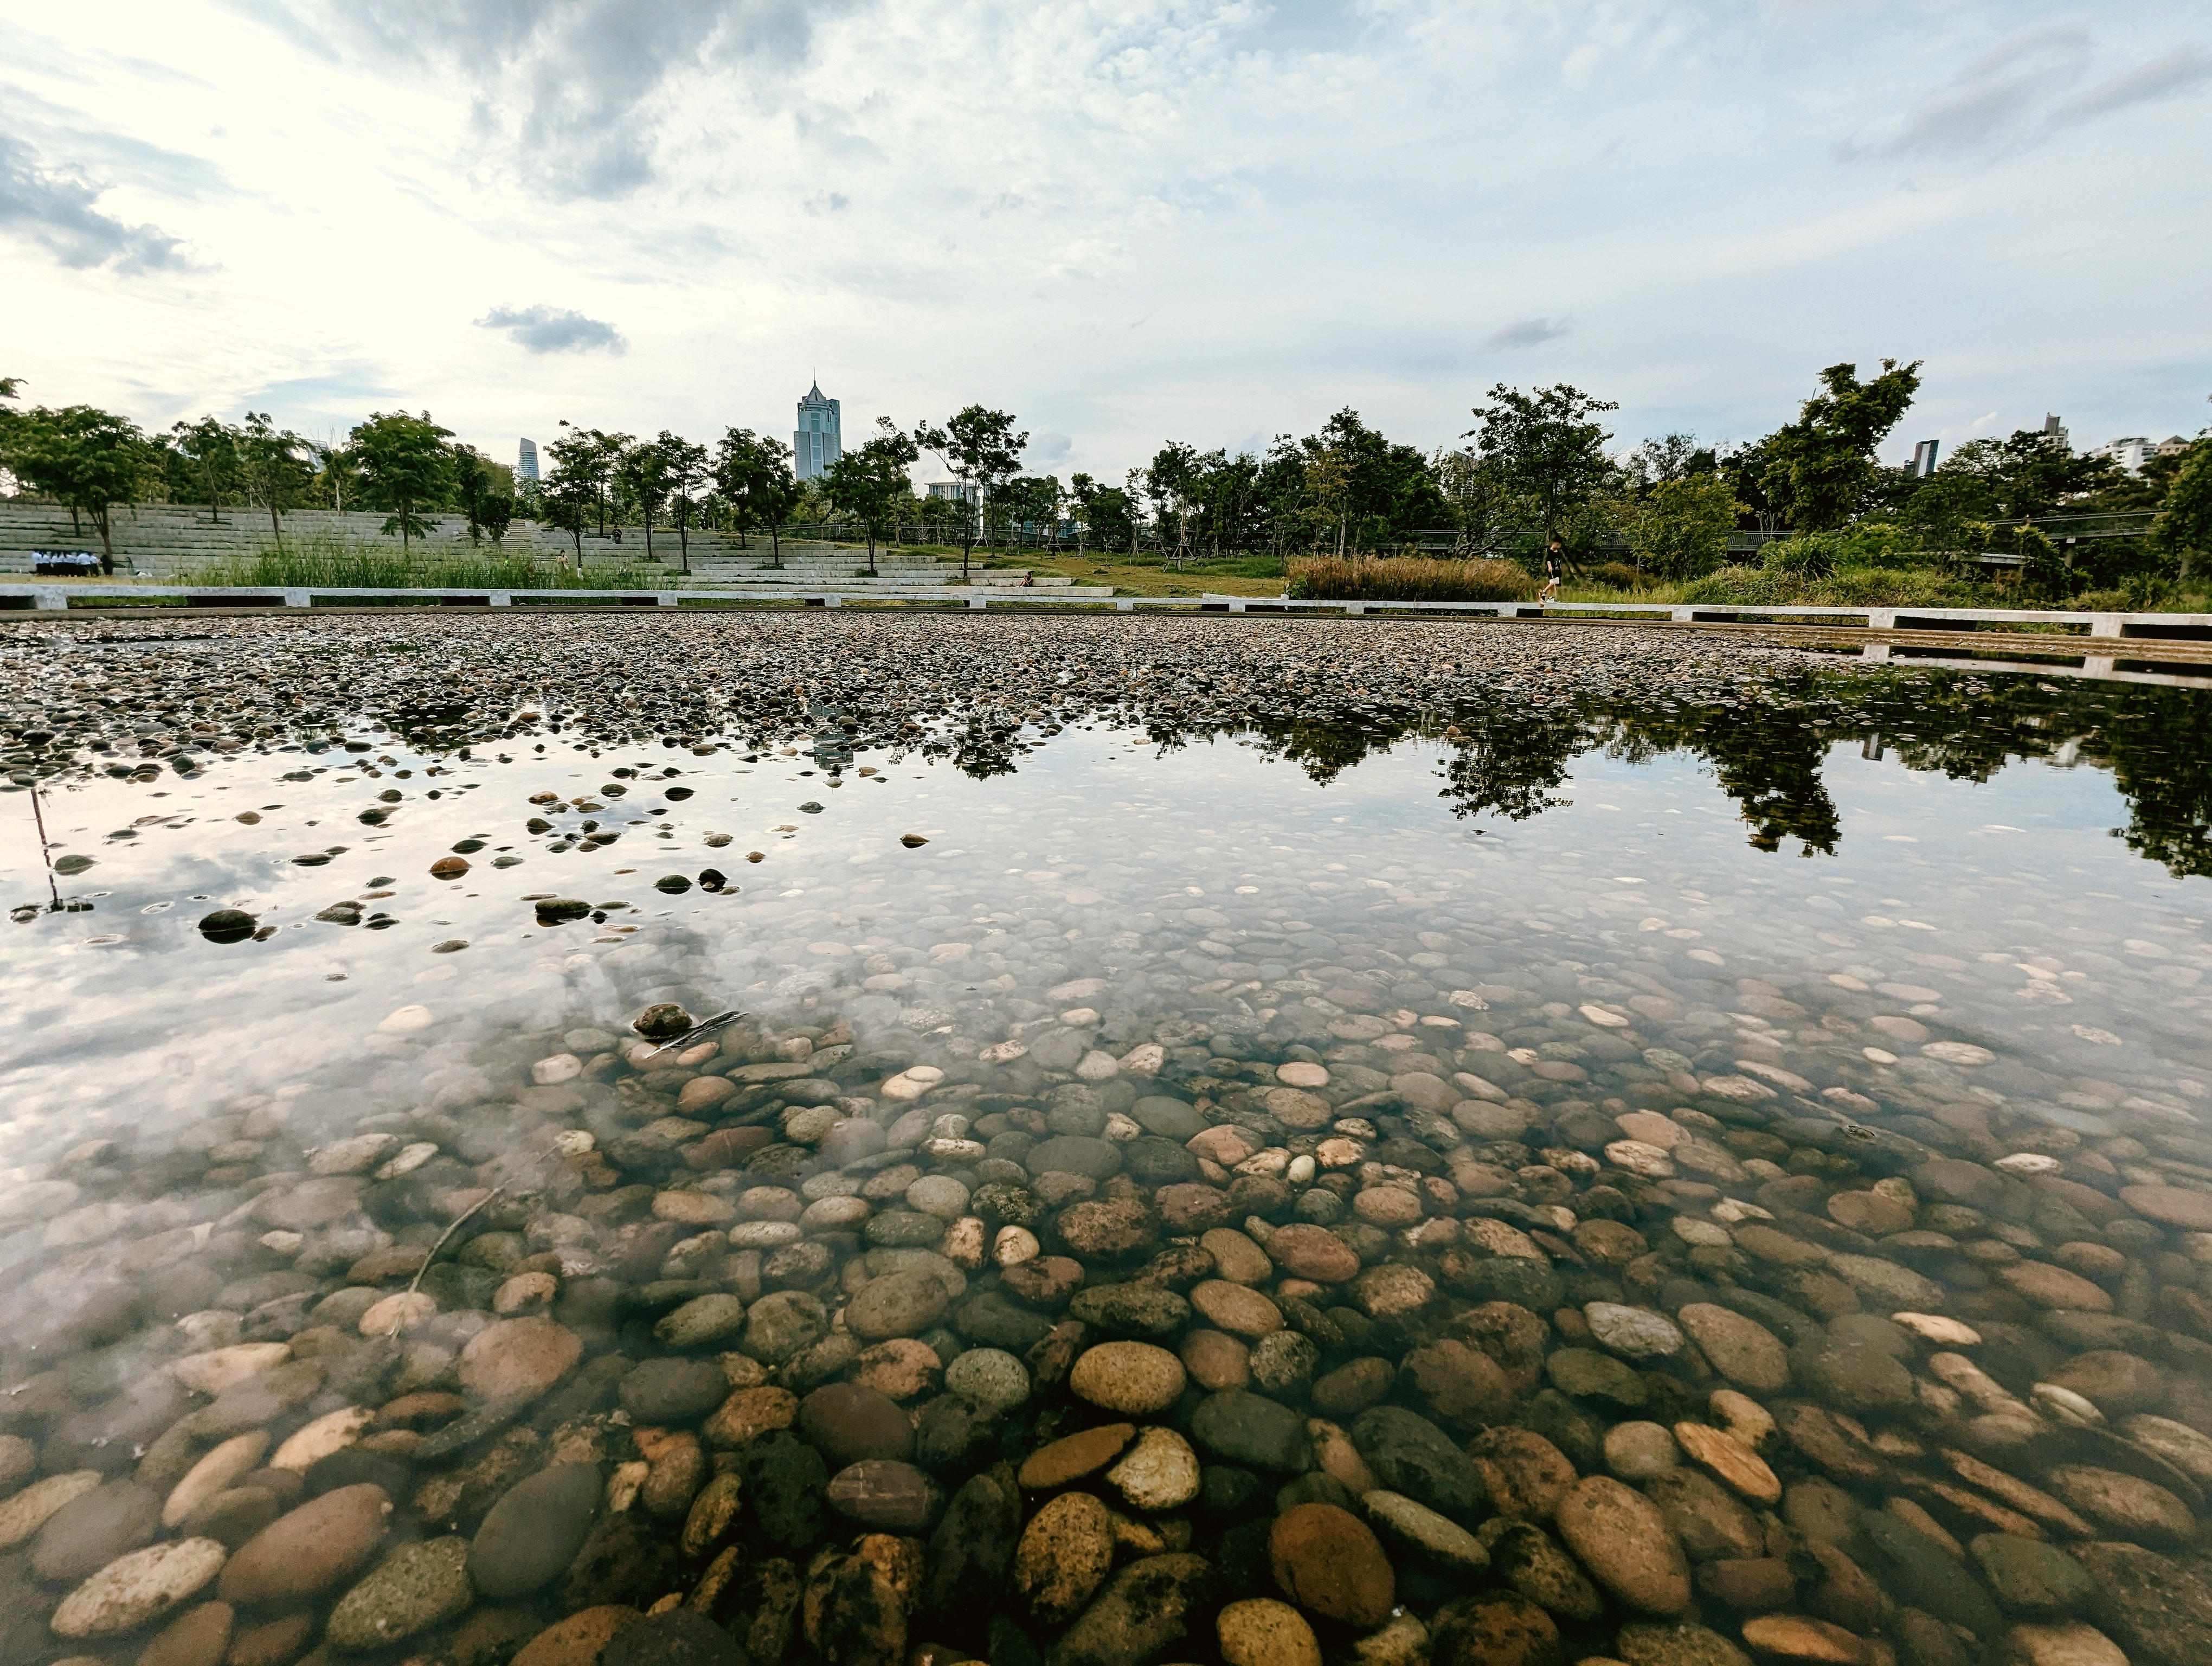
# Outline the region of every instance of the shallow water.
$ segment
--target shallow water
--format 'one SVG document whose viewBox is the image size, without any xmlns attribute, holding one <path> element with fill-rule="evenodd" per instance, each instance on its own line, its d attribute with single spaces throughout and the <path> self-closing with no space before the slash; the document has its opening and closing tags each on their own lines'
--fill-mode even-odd
<svg viewBox="0 0 2212 1666">
<path fill-rule="evenodd" d="M 159 1625 L 298 1625 L 290 1651 L 495 1661 L 567 1612 L 683 1596 L 764 1657 L 890 1660 L 927 1641 L 945 1659 L 1300 1659 L 1302 1626 L 1365 1661 L 1718 1660 L 2031 1657 L 2091 1621 L 2142 1660 L 2187 1659 L 2212 1620 L 2193 1558 L 2212 1474 L 2212 1026 L 2202 697 L 1982 678 L 1796 672 L 1733 684 L 1337 713 L 1337 722 L 1124 709 L 987 725 L 916 704 L 896 741 L 870 722 L 789 749 L 689 727 L 684 745 L 470 709 L 350 716 L 305 745 L 283 735 L 150 779 L 55 775 L 39 791 L 68 912 L 52 912 L 26 791 L 0 798 L 11 930 L 1 1231 L 9 1490 L 96 1471 L 100 1491 L 0 1552 L 7 1658 L 132 1657 Z M 280 1591 L 233 1568 L 88 1633 L 70 1594 L 148 1542 L 243 1541 L 301 1496 L 376 1484 L 396 1506 L 385 1534 L 311 1589 Z M 1141 1474 L 1093 1467 L 1038 1483 L 991 1468 L 1118 1417 L 1167 1431 Z M 219 1443 L 261 1432 L 298 1484 L 249 1464 L 217 1517 L 139 1522 Z M 577 1502 L 545 1501 L 535 1585 L 484 1517 L 517 1479 L 593 1464 Z M 656 1002 L 747 1016 L 688 1051 L 629 1061 L 632 1021 Z M 1182 1379 L 1157 1403 L 1080 1365 L 1114 1337 Z M 652 1359 L 720 1371 L 710 1400 L 662 1404 L 622 1374 Z M 384 1559 L 453 1541 L 476 1550 L 425 1607 Z M 903 1408 L 885 1428 L 823 1385 L 859 1381 Z M 255 935 L 210 942 L 200 923 L 220 909 L 248 914 Z M 2087 1548 L 2055 1567 L 1981 1535 Z M 291 1372 L 264 1406 L 204 1391 Z M 870 1282 L 892 1313 L 841 1314 Z M 555 924 L 538 898 L 596 905 Z"/>
</svg>

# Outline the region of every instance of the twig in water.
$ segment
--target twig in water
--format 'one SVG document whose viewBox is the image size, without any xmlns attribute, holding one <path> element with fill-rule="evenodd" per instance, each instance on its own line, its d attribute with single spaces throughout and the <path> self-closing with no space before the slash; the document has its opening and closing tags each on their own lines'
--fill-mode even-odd
<svg viewBox="0 0 2212 1666">
<path fill-rule="evenodd" d="M 679 1036 L 653 1049 L 644 1056 L 647 1058 L 657 1057 L 660 1053 L 684 1046 L 705 1037 L 749 1015 L 745 1012 L 733 1010 L 726 1012 L 696 1024 Z"/>
<path fill-rule="evenodd" d="M 30 782 L 28 787 L 34 813 L 34 821 L 49 880 L 51 902 L 51 912 L 63 911 L 49 843 L 44 825 L 41 802 L 35 777 Z"/>
</svg>

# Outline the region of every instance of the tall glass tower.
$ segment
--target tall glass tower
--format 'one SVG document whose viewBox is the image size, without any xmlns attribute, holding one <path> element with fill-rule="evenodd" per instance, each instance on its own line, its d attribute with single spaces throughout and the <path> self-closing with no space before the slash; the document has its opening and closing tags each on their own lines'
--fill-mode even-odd
<svg viewBox="0 0 2212 1666">
<path fill-rule="evenodd" d="M 841 456 L 840 402 L 823 394 L 817 381 L 797 404 L 797 425 L 793 443 L 794 477 L 803 481 L 823 474 Z"/>
<path fill-rule="evenodd" d="M 539 480 L 538 452 L 533 441 L 529 437 L 520 440 L 516 475 L 518 486 L 526 483 L 533 487 Z"/>
</svg>

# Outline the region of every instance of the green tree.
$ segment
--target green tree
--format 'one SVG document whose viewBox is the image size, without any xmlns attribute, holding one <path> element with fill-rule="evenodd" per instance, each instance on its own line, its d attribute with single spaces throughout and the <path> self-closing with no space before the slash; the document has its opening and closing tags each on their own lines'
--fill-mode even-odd
<svg viewBox="0 0 2212 1666">
<path fill-rule="evenodd" d="M 452 489 L 464 512 L 471 544 L 480 544 L 483 533 L 489 532 L 495 544 L 501 540 L 514 515 L 511 472 L 468 444 L 458 444 L 452 447 Z"/>
<path fill-rule="evenodd" d="M 582 532 L 590 525 L 601 501 L 604 454 L 589 431 L 572 428 L 564 423 L 562 435 L 544 447 L 548 467 L 539 487 L 540 514 L 557 529 L 570 532 L 574 550 L 574 571 L 580 576 L 583 571 Z"/>
<path fill-rule="evenodd" d="M 1136 537 L 1135 505 L 1130 493 L 1122 488 L 1103 485 L 1085 472 L 1072 476 L 1071 493 L 1076 509 L 1079 552 L 1087 540 L 1095 539 L 1104 549 L 1133 548 Z"/>
<path fill-rule="evenodd" d="M 967 489 L 970 505 L 980 506 L 999 485 L 1016 474 L 1029 437 L 1026 431 L 1016 432 L 1014 416 L 971 404 L 953 415 L 942 425 L 919 423 L 913 436 L 919 447 L 935 453 L 950 473 Z M 974 541 L 974 515 L 963 534 L 963 580 L 968 581 Z"/>
<path fill-rule="evenodd" d="M 898 509 L 912 502 L 913 493 L 908 471 L 921 454 L 919 447 L 888 418 L 879 418 L 878 432 L 857 449 L 844 451 L 828 470 L 823 482 L 823 495 L 833 507 L 861 520 L 867 539 L 870 575 L 875 575 L 878 530 L 888 524 L 896 540 Z"/>
<path fill-rule="evenodd" d="M 2154 526 L 2153 538 L 2160 551 L 2176 560 L 2179 580 L 2186 584 L 2194 556 L 2212 556 L 2212 437 L 2198 439 L 2184 458 Z"/>
<path fill-rule="evenodd" d="M 644 525 L 646 560 L 653 560 L 652 537 L 654 514 L 671 490 L 670 459 L 657 441 L 626 442 L 615 464 L 616 478 L 628 498 L 637 508 Z"/>
<path fill-rule="evenodd" d="M 234 447 L 239 477 L 249 499 L 260 504 L 270 514 L 273 537 L 281 542 L 280 512 L 294 504 L 313 483 L 309 443 L 290 430 L 276 429 L 270 414 L 248 411 L 242 429 L 234 431 Z"/>
<path fill-rule="evenodd" d="M 716 446 L 712 471 L 718 492 L 729 504 L 740 538 L 746 538 L 750 526 L 764 526 L 771 531 L 776 561 L 780 563 L 780 527 L 799 500 L 802 491 L 792 471 L 790 447 L 770 436 L 757 435 L 749 429 L 730 429 Z"/>
<path fill-rule="evenodd" d="M 179 421 L 171 426 L 171 445 L 189 466 L 194 482 L 205 494 L 210 510 L 210 521 L 220 523 L 222 499 L 240 485 L 241 432 L 210 415 L 191 424 Z"/>
<path fill-rule="evenodd" d="M 404 554 L 414 536 L 427 536 L 431 528 L 417 513 L 442 502 L 451 485 L 453 459 L 444 443 L 453 432 L 436 424 L 426 411 L 418 417 L 397 411 L 375 414 L 350 431 L 349 443 L 359 460 L 365 497 L 369 505 L 389 512 L 381 531 L 386 537 L 396 532 L 402 537 Z"/>
<path fill-rule="evenodd" d="M 1711 472 L 1659 479 L 1643 497 L 1626 502 L 1623 527 L 1638 564 L 1672 581 L 1703 576 L 1718 567 L 1725 557 L 1729 534 L 1735 529 L 1743 511 L 1728 481 Z"/>
<path fill-rule="evenodd" d="M 33 491 L 50 497 L 91 520 L 102 541 L 104 567 L 112 571 L 112 504 L 133 501 L 158 458 L 158 449 L 129 419 L 85 404 L 53 410 L 40 407 L 26 413 L 10 412 L 0 441 L 4 441 L 8 466 Z"/>
<path fill-rule="evenodd" d="M 704 446 L 688 441 L 664 429 L 654 442 L 665 460 L 669 505 L 677 522 L 684 572 L 689 573 L 688 533 L 690 520 L 701 503 L 702 489 L 709 483 L 708 455 Z"/>
<path fill-rule="evenodd" d="M 1492 558 L 1504 553 L 1522 535 L 1530 516 L 1523 501 L 1510 488 L 1500 468 L 1469 449 L 1439 450 L 1431 461 L 1446 507 L 1446 523 L 1455 530 L 1455 554 L 1463 559 Z"/>
<path fill-rule="evenodd" d="M 1618 408 L 1616 403 L 1595 399 L 1571 385 L 1560 384 L 1527 394 L 1500 383 L 1489 391 L 1490 405 L 1474 409 L 1481 426 L 1463 436 L 1477 440 L 1476 456 L 1494 469 L 1502 484 L 1528 502 L 1540 522 L 1547 544 L 1609 482 L 1614 469 L 1602 448 L 1611 437 L 1595 416 Z"/>
<path fill-rule="evenodd" d="M 1885 358 L 1881 376 L 1862 384 L 1853 363 L 1835 364 L 1820 373 L 1824 391 L 1804 402 L 1798 420 L 1777 430 L 1765 440 L 1783 489 L 1775 495 L 1784 503 L 1791 525 L 1800 531 L 1829 531 L 1842 527 L 1858 514 L 1877 480 L 1875 451 L 1909 408 L 1919 384 L 1919 360 L 1906 365 Z"/>
</svg>

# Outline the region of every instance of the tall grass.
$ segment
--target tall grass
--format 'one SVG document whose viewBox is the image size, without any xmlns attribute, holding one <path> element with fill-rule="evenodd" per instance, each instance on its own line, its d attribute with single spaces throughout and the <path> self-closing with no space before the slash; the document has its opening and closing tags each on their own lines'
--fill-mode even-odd
<svg viewBox="0 0 2212 1666">
<path fill-rule="evenodd" d="M 666 569 L 595 565 L 580 576 L 564 562 L 491 545 L 453 554 L 450 545 L 436 550 L 417 544 L 404 552 L 397 543 L 373 543 L 327 535 L 287 538 L 282 544 L 265 538 L 246 554 L 191 566 L 179 575 L 195 584 L 217 587 L 501 590 L 556 589 L 649 590 L 670 588 L 673 575 Z"/>
<path fill-rule="evenodd" d="M 1317 556 L 1291 561 L 1288 593 L 1294 598 L 1339 600 L 1493 602 L 1529 600 L 1535 595 L 1535 582 L 1516 563 L 1494 560 L 1447 560 L 1415 556 L 1354 558 Z"/>
</svg>

